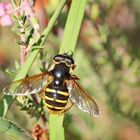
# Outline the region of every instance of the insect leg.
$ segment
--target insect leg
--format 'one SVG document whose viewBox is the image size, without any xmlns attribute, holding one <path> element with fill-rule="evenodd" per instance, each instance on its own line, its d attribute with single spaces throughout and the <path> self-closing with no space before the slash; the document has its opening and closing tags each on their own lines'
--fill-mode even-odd
<svg viewBox="0 0 140 140">
<path fill-rule="evenodd" d="M 70 103 L 68 107 L 67 105 L 66 107 L 63 111 L 63 113 L 67 112 L 73 105 L 74 104 L 70 101 L 68 102 Z"/>
</svg>

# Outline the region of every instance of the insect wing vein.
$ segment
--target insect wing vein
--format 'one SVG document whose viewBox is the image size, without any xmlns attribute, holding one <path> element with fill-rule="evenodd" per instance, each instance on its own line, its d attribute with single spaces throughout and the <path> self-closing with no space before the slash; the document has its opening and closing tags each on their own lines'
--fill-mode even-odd
<svg viewBox="0 0 140 140">
<path fill-rule="evenodd" d="M 96 118 L 99 114 L 99 108 L 95 101 L 92 99 L 93 98 L 89 96 L 82 87 L 77 81 L 77 78 L 75 81 L 75 77 L 71 77 L 73 78 L 71 79 L 69 84 L 70 100 L 74 103 L 75 103 L 76 106 L 83 111 L 86 112 L 92 116 L 96 116 Z"/>
<path fill-rule="evenodd" d="M 3 93 L 7 95 L 14 95 L 23 96 L 31 94 L 35 94 L 41 91 L 42 88 L 46 85 L 48 81 L 49 74 L 47 71 L 46 73 L 42 73 L 32 76 L 16 81 L 8 85 L 3 89 Z"/>
</svg>

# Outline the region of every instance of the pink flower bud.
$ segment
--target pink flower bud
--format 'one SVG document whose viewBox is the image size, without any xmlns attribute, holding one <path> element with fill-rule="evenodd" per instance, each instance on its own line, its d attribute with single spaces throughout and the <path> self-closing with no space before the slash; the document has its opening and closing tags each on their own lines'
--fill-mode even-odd
<svg viewBox="0 0 140 140">
<path fill-rule="evenodd" d="M 0 21 L 0 25 L 3 26 L 8 26 L 12 24 L 12 21 L 10 16 L 8 15 L 4 15 L 6 16 L 1 17 Z"/>
<path fill-rule="evenodd" d="M 5 6 L 6 13 L 10 14 L 14 12 L 13 6 L 11 4 L 7 3 Z"/>
<path fill-rule="evenodd" d="M 5 3 L 0 3 L 0 16 L 4 16 L 6 12 L 5 11 Z"/>
<path fill-rule="evenodd" d="M 0 4 L 0 25 L 3 26 L 8 26 L 12 24 L 11 13 L 12 15 L 13 10 L 12 9 L 12 5 L 8 3 L 4 2 L 3 2 L 1 3 Z"/>
</svg>

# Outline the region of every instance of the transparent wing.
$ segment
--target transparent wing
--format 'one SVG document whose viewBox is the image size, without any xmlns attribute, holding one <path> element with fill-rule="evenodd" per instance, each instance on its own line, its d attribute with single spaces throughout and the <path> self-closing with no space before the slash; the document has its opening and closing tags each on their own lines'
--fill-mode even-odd
<svg viewBox="0 0 140 140">
<path fill-rule="evenodd" d="M 48 82 L 50 76 L 48 72 L 44 73 L 42 73 L 32 76 L 16 81 L 8 85 L 3 89 L 3 93 L 7 95 L 14 95 L 23 96 L 31 94 L 35 94 L 41 91 L 42 88 L 45 87 L 45 86 Z"/>
<path fill-rule="evenodd" d="M 71 102 L 72 102 L 80 109 L 85 112 L 86 112 L 92 116 L 96 116 L 96 118 L 99 114 L 99 108 L 98 106 L 91 96 L 89 96 L 85 90 L 83 88 L 78 82 L 78 80 L 77 82 L 78 78 L 74 76 L 72 76 L 70 82 L 68 86 L 69 87 L 70 97 Z"/>
</svg>

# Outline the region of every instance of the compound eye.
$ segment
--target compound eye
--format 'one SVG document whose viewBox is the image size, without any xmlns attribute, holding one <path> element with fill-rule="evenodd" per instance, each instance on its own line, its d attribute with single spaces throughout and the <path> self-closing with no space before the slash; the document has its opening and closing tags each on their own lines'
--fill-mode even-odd
<svg viewBox="0 0 140 140">
<path fill-rule="evenodd" d="M 57 62 L 60 62 L 63 58 L 61 56 L 57 56 L 55 58 L 54 56 L 54 60 Z"/>
<path fill-rule="evenodd" d="M 67 64 L 69 67 L 72 63 L 70 59 L 65 59 L 66 64 Z"/>
</svg>

